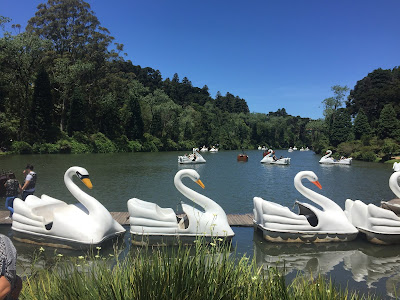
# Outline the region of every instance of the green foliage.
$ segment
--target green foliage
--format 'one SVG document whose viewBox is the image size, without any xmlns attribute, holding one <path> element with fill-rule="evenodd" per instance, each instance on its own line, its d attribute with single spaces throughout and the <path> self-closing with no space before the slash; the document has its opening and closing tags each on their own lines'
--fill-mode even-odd
<svg viewBox="0 0 400 300">
<path fill-rule="evenodd" d="M 143 151 L 148 152 L 158 152 L 163 146 L 163 144 L 159 138 L 155 137 L 148 133 L 145 133 L 143 137 L 144 137 L 144 141 L 142 147 Z"/>
<path fill-rule="evenodd" d="M 400 97 L 400 91 L 399 87 L 400 85 L 399 68 L 397 67 L 392 70 L 384 70 L 380 68 L 373 71 L 361 80 L 359 80 L 353 90 L 351 91 L 346 105 L 351 115 L 355 116 L 361 108 L 364 111 L 372 128 L 376 128 L 376 123 L 384 106 L 387 104 L 391 104 L 395 110 L 398 118 L 400 115 L 400 104 L 398 100 Z"/>
<path fill-rule="evenodd" d="M 370 135 L 372 131 L 371 127 L 368 122 L 368 119 L 366 115 L 363 110 L 364 109 L 360 109 L 354 121 L 354 134 L 356 139 L 361 139 L 365 136 L 369 136 Z"/>
<path fill-rule="evenodd" d="M 68 154 L 72 152 L 72 146 L 69 140 L 65 139 L 63 139 L 58 141 L 57 140 L 57 144 L 60 150 L 60 153 L 64 154 Z"/>
<path fill-rule="evenodd" d="M 359 141 L 350 141 L 352 142 L 347 142 L 339 144 L 336 150 L 338 157 L 339 157 L 343 156 L 348 157 L 352 156 L 354 152 L 355 152 L 362 147 L 363 147 L 362 143 Z"/>
<path fill-rule="evenodd" d="M 379 120 L 378 121 L 378 129 L 377 129 L 379 137 L 382 139 L 387 138 L 400 138 L 400 122 L 397 118 L 396 113 L 392 105 L 390 104 L 386 104 L 383 108 L 380 114 Z"/>
<path fill-rule="evenodd" d="M 330 143 L 334 146 L 336 146 L 341 143 L 349 140 L 352 129 L 351 119 L 350 116 L 345 109 L 338 109 L 333 115 L 332 113 L 333 120 L 332 124 L 330 128 L 330 137 L 329 135 Z"/>
<path fill-rule="evenodd" d="M 99 132 L 100 133 L 93 134 L 91 137 L 94 147 L 94 149 L 93 149 L 95 153 L 112 153 L 117 151 L 117 149 L 113 142 L 109 139 L 103 134 Z"/>
<path fill-rule="evenodd" d="M 369 151 L 363 151 L 361 152 L 361 156 L 359 158 L 360 160 L 373 162 L 377 160 L 377 156 L 376 155 L 372 150 L 367 150 Z"/>
<path fill-rule="evenodd" d="M 324 276 L 320 275 L 315 278 L 308 278 L 301 275 L 296 276 L 292 282 L 286 283 L 285 277 L 276 267 L 264 266 L 258 266 L 255 258 L 250 259 L 246 256 L 239 257 L 229 246 L 222 245 L 216 240 L 209 245 L 205 245 L 199 238 L 195 246 L 186 246 L 180 245 L 174 248 L 136 248 L 122 257 L 118 257 L 118 252 L 110 256 L 103 256 L 99 249 L 96 255 L 67 258 L 60 256 L 55 257 L 53 265 L 43 268 L 32 262 L 30 275 L 26 277 L 21 294 L 21 298 L 29 300 L 38 299 L 117 299 L 121 300 L 130 299 L 208 299 L 212 300 L 221 299 L 301 299 L 365 299 L 361 294 L 342 289 Z M 366 299 L 374 299 L 371 295 Z"/>
<path fill-rule="evenodd" d="M 12 143 L 11 150 L 13 153 L 20 154 L 31 154 L 33 151 L 32 146 L 26 142 L 24 141 L 13 141 Z"/>
<path fill-rule="evenodd" d="M 33 146 L 33 151 L 34 153 L 45 154 L 56 154 L 60 152 L 59 144 L 43 143 L 44 144 L 36 143 Z"/>
<path fill-rule="evenodd" d="M 61 1 L 55 0 L 39 5 L 35 14 L 29 21 L 25 32 L 14 36 L 6 32 L 0 40 L 0 147 L 10 148 L 12 141 L 24 141 L 35 144 L 33 151 L 18 145 L 18 152 L 55 153 L 58 147 L 60 153 L 116 152 L 178 150 L 189 150 L 194 147 L 219 144 L 221 149 L 255 148 L 259 145 L 267 145 L 273 148 L 287 148 L 291 146 L 311 146 L 318 153 L 328 146 L 334 147 L 355 139 L 359 140 L 381 158 L 387 156 L 386 151 L 376 150 L 375 133 L 381 140 L 389 138 L 400 144 L 400 103 L 400 71 L 397 67 L 392 70 L 375 70 L 356 84 L 346 103 L 346 110 L 342 107 L 348 88 L 336 85 L 331 88 L 333 95 L 323 100 L 325 120 L 312 120 L 288 115 L 284 107 L 267 114 L 250 113 L 245 99 L 227 92 L 223 97 L 219 91 L 214 99 L 210 96 L 208 86 L 197 87 L 185 76 L 181 81 L 177 73 L 172 78 L 163 80 L 160 71 L 147 67 L 136 66 L 119 55 L 123 50 L 123 45 L 116 43 L 113 50 L 111 44 L 114 39 L 100 23 L 88 3 L 82 0 Z M 353 131 L 349 115 L 356 116 Z M 388 112 L 383 107 L 389 103 L 393 108 Z M 2 18 L 0 23 L 8 22 L 8 18 Z M 341 149 L 342 152 L 348 153 L 348 149 Z M 371 128 L 378 129 L 376 134 Z"/>
<path fill-rule="evenodd" d="M 44 141 L 49 142 L 55 140 L 57 131 L 56 130 L 53 121 L 53 113 L 54 107 L 51 92 L 51 88 L 49 76 L 45 69 L 42 66 L 38 73 L 34 84 L 34 88 L 32 106 L 30 111 L 32 115 L 31 116 L 32 121 L 30 123 L 29 127 L 31 135 L 34 141 Z"/>
<path fill-rule="evenodd" d="M 142 151 L 143 147 L 141 143 L 138 141 L 129 141 L 128 146 L 129 151 L 132 152 L 138 152 Z"/>
</svg>

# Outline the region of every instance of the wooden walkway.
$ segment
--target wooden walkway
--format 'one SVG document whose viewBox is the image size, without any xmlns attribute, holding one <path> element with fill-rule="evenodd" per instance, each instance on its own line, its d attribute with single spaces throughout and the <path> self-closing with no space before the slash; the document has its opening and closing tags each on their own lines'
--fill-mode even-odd
<svg viewBox="0 0 400 300">
<path fill-rule="evenodd" d="M 227 215 L 230 226 L 245 227 L 249 227 L 253 226 L 253 215 L 249 213 L 247 214 L 229 214 Z M 116 221 L 122 225 L 129 225 L 129 213 L 127 212 L 111 212 L 111 214 Z M 4 210 L 0 210 L 0 225 L 11 225 L 12 221 L 11 219 L 5 219 L 9 214 L 9 212 Z"/>
</svg>

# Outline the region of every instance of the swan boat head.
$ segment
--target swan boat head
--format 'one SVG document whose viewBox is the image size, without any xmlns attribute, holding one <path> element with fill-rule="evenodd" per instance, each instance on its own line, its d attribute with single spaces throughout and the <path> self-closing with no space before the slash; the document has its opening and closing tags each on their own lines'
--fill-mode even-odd
<svg viewBox="0 0 400 300">
<path fill-rule="evenodd" d="M 92 245 L 99 244 L 105 240 L 124 233 L 125 229 L 113 219 L 111 215 L 105 207 L 96 199 L 83 191 L 72 181 L 72 176 L 77 176 L 89 189 L 93 188 L 88 171 L 84 168 L 75 166 L 68 169 L 64 175 L 64 181 L 67 188 L 71 193 L 80 203 L 68 204 L 63 201 L 44 195 L 39 198 L 35 196 L 30 196 L 24 201 L 17 198 L 14 202 L 14 211 L 12 227 L 14 231 L 35 236 L 44 237 L 62 242 Z"/>
<path fill-rule="evenodd" d="M 200 175 L 194 170 L 190 169 L 184 169 L 177 172 L 174 178 L 175 187 L 187 198 L 203 208 L 203 210 L 198 209 L 188 204 L 182 203 L 182 208 L 186 216 L 179 220 L 172 208 L 162 208 L 154 203 L 144 201 L 135 198 L 128 200 L 128 208 L 130 216 L 131 233 L 137 235 L 168 236 L 185 236 L 226 237 L 231 238 L 235 234 L 230 227 L 224 210 L 215 202 L 209 198 L 189 188 L 182 183 L 182 179 L 187 177 L 203 188 L 206 188 L 200 179 Z"/>
<path fill-rule="evenodd" d="M 350 223 L 342 209 L 334 202 L 330 199 L 307 188 L 302 184 L 302 180 L 306 179 L 315 184 L 318 188 L 322 188 L 315 173 L 311 171 L 301 171 L 295 176 L 294 181 L 295 188 L 304 196 L 322 208 L 322 209 L 308 203 L 296 202 L 299 208 L 299 212 L 297 214 L 291 211 L 288 207 L 256 197 L 253 199 L 254 205 L 254 222 L 264 233 L 265 238 L 272 241 L 294 241 L 323 242 L 345 240 L 350 240 L 355 238 L 358 232 L 356 228 Z"/>
</svg>

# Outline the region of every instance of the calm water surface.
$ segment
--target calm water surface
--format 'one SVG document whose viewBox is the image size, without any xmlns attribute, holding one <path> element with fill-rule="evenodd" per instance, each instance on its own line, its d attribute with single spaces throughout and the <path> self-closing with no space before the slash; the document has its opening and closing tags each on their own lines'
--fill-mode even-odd
<svg viewBox="0 0 400 300">
<path fill-rule="evenodd" d="M 228 214 L 252 212 L 253 205 L 252 198 L 258 196 L 292 208 L 295 200 L 308 201 L 294 189 L 293 178 L 298 172 L 304 170 L 311 170 L 316 173 L 323 188 L 319 192 L 333 200 L 343 208 L 346 198 L 356 199 L 379 205 L 381 200 L 388 200 L 395 197 L 389 188 L 388 181 L 392 172 L 391 165 L 361 162 L 354 161 L 351 166 L 323 165 L 318 164 L 320 157 L 311 152 L 296 151 L 291 153 L 281 150 L 276 151 L 277 156 L 291 157 L 291 166 L 261 165 L 262 151 L 247 151 L 250 160 L 246 163 L 236 161 L 237 151 L 222 151 L 218 153 L 207 153 L 203 155 L 207 163 L 200 165 L 179 165 L 176 158 L 184 152 L 140 153 L 68 155 L 44 155 L 0 156 L 0 169 L 15 171 L 18 180 L 23 181 L 22 171 L 27 163 L 32 163 L 38 175 L 36 195 L 46 194 L 70 203 L 76 202 L 64 185 L 63 176 L 68 167 L 75 165 L 85 167 L 89 172 L 94 188 L 88 191 L 82 183 L 75 181 L 81 188 L 96 198 L 110 211 L 127 211 L 127 200 L 134 197 L 156 203 L 162 207 L 170 207 L 181 213 L 180 202 L 191 203 L 174 188 L 173 179 L 177 171 L 184 168 L 194 168 L 199 174 L 206 187 L 204 191 L 189 179 L 184 180 L 184 184 L 218 202 Z M 252 228 L 236 228 L 234 242 L 237 246 L 239 254 L 255 255 L 260 266 L 283 265 L 284 260 L 288 276 L 294 276 L 299 270 L 314 277 L 318 271 L 329 276 L 344 287 L 348 285 L 350 289 L 357 289 L 367 293 L 374 292 L 386 297 L 394 296 L 395 286 L 399 290 L 400 268 L 400 246 L 376 246 L 362 240 L 346 243 L 337 243 L 325 245 L 309 245 L 305 244 L 293 245 L 269 243 L 263 240 L 260 232 L 253 232 Z M 22 261 L 36 247 L 14 241 Z M 9 226 L 0 229 L 5 234 L 13 236 Z M 306 180 L 302 184 L 316 191 L 316 187 Z M 130 246 L 129 235 L 125 235 L 125 244 Z M 73 252 L 63 251 L 68 255 L 77 255 Z"/>
</svg>

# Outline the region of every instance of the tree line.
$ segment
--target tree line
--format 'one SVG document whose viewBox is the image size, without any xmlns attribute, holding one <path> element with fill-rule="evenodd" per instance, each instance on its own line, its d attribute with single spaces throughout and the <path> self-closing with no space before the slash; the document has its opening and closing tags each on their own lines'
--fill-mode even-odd
<svg viewBox="0 0 400 300">
<path fill-rule="evenodd" d="M 323 100 L 325 118 L 317 120 L 288 115 L 284 108 L 267 114 L 250 113 L 246 100 L 230 93 L 223 95 L 219 92 L 213 99 L 207 86 L 195 87 L 187 77 L 180 79 L 178 74 L 164 80 L 159 70 L 135 65 L 129 60 L 125 60 L 124 45 L 115 42 L 109 31 L 101 25 L 88 3 L 81 0 L 51 0 L 39 6 L 23 32 L 18 24 L 12 26 L 14 33 L 4 31 L 4 25 L 12 20 L 0 16 L 0 25 L 3 29 L 3 36 L 0 41 L 0 147 L 19 153 L 72 153 L 185 150 L 204 145 L 218 145 L 224 149 L 254 148 L 261 144 L 274 148 L 286 148 L 290 146 L 312 146 L 317 153 L 329 147 L 350 155 L 365 146 L 377 156 L 389 155 L 378 151 L 382 143 L 392 143 L 391 152 L 398 151 L 399 137 L 398 129 L 400 81 L 398 68 L 391 70 L 376 70 L 358 82 L 345 101 L 348 87 L 332 86 L 334 96 Z"/>
</svg>

